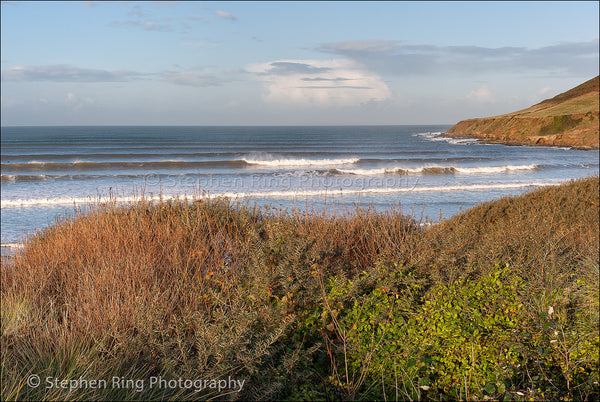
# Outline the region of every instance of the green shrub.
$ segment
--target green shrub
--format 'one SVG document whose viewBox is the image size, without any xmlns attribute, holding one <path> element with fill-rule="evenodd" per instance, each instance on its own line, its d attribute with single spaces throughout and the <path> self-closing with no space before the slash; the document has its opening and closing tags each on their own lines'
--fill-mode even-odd
<svg viewBox="0 0 600 402">
<path fill-rule="evenodd" d="M 539 135 L 550 135 L 560 133 L 569 129 L 576 127 L 583 119 L 574 119 L 569 115 L 560 115 L 553 117 L 553 121 L 547 125 L 540 128 Z"/>
<path fill-rule="evenodd" d="M 428 289 L 427 281 L 416 278 L 410 270 L 402 269 L 382 275 L 371 283 L 371 288 L 356 296 L 357 284 L 369 276 L 365 273 L 355 281 L 333 278 L 329 280 L 322 316 L 333 361 L 331 383 L 338 387 L 346 399 L 444 399 L 449 397 L 459 399 L 495 398 L 505 400 L 513 398 L 557 399 L 564 398 L 587 399 L 598 394 L 598 312 L 597 280 L 575 282 L 574 288 L 554 291 L 545 301 L 542 312 L 527 302 L 535 297 L 522 279 L 507 266 L 503 268 L 496 266 L 496 270 L 475 279 L 460 279 L 448 284 L 435 284 Z M 355 301 L 348 307 L 347 300 L 352 293 Z"/>
<path fill-rule="evenodd" d="M 357 300 L 349 313 L 342 322 L 342 330 L 349 334 L 350 354 L 350 367 L 354 372 L 367 371 L 369 380 L 365 386 L 380 397 L 385 393 L 387 398 L 393 398 L 399 394 L 407 398 L 420 398 L 425 391 L 433 396 L 446 394 L 458 398 L 473 396 L 482 396 L 484 392 L 505 391 L 504 379 L 511 377 L 518 358 L 517 354 L 511 346 L 511 340 L 520 327 L 520 320 L 523 315 L 523 306 L 518 300 L 517 293 L 520 287 L 520 279 L 510 276 L 508 269 L 501 269 L 478 280 L 455 282 L 449 285 L 437 284 L 429 290 L 421 302 L 420 292 L 424 288 L 416 283 L 404 288 L 388 289 L 379 286 L 361 300 Z"/>
</svg>

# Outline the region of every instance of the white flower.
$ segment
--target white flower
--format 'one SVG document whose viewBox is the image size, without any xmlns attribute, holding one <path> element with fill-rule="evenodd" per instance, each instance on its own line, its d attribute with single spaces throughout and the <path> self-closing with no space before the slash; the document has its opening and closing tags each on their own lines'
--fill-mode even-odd
<svg viewBox="0 0 600 402">
<path fill-rule="evenodd" d="M 551 306 L 549 306 L 548 309 L 548 315 L 551 316 L 552 316 L 552 315 L 554 312 L 554 308 Z"/>
</svg>

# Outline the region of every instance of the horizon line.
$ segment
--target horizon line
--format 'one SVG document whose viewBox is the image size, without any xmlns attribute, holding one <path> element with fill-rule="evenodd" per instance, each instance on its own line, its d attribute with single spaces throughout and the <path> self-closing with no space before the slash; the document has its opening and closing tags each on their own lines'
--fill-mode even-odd
<svg viewBox="0 0 600 402">
<path fill-rule="evenodd" d="M 343 126 L 352 127 L 385 126 L 450 126 L 457 123 L 418 123 L 416 124 L 207 124 L 203 125 L 199 124 L 60 124 L 10 125 L 4 125 L 0 126 L 0 129 L 5 128 L 32 127 L 345 127 Z"/>
</svg>

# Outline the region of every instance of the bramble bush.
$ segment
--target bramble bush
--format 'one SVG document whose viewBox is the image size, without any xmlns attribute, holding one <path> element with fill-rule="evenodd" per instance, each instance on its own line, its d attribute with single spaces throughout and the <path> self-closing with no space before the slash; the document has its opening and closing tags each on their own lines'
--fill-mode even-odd
<svg viewBox="0 0 600 402">
<path fill-rule="evenodd" d="M 331 318 L 329 341 L 336 345 L 332 382 L 343 390 L 349 399 L 444 399 L 448 397 L 460 400 L 490 398 L 508 400 L 529 397 L 555 399 L 561 397 L 585 399 L 598 394 L 598 337 L 592 325 L 585 329 L 567 331 L 568 325 L 559 314 L 530 314 L 523 302 L 524 283 L 509 266 L 501 268 L 477 279 L 460 279 L 448 285 L 436 284 L 428 289 L 407 270 L 396 271 L 380 279 L 373 289 L 357 298 L 347 311 L 340 311 L 345 297 L 357 286 L 351 281 L 330 280 L 324 310 Z"/>
</svg>

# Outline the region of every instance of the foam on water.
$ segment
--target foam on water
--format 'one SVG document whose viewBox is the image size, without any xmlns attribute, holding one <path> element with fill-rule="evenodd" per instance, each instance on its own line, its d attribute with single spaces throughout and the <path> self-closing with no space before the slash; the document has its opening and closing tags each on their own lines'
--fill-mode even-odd
<svg viewBox="0 0 600 402">
<path fill-rule="evenodd" d="M 537 164 L 528 164 L 526 165 L 515 165 L 493 166 L 469 167 L 445 166 L 427 166 L 414 168 L 400 167 L 365 169 L 335 169 L 338 173 L 369 176 L 375 175 L 394 174 L 452 174 L 456 173 L 465 174 L 494 174 L 513 171 L 524 170 L 533 170 L 539 167 Z"/>
<path fill-rule="evenodd" d="M 288 159 L 283 158 L 281 159 L 260 159 L 244 158 L 241 160 L 247 163 L 247 164 L 278 168 L 279 167 L 300 167 L 323 166 L 328 166 L 349 165 L 357 163 L 360 159 L 356 158 L 323 159 L 296 159 L 292 158 Z"/>
<path fill-rule="evenodd" d="M 436 142 L 440 141 L 455 145 L 468 145 L 480 143 L 479 139 L 467 138 L 455 138 L 443 136 L 443 132 L 429 132 L 423 133 L 414 134 L 414 136 L 424 138 L 430 141 Z"/>
<path fill-rule="evenodd" d="M 143 200 L 148 201 L 171 200 L 187 198 L 192 199 L 208 199 L 224 197 L 233 199 L 242 198 L 282 198 L 309 197 L 333 195 L 374 194 L 383 194 L 431 192 L 453 192 L 514 189 L 537 187 L 547 185 L 558 185 L 560 181 L 542 181 L 507 183 L 442 186 L 419 186 L 415 185 L 403 187 L 370 188 L 358 189 L 342 189 L 330 190 L 326 189 L 308 190 L 259 191 L 247 192 L 206 192 L 201 195 L 175 194 L 167 195 L 123 196 L 70 197 L 58 198 L 40 198 L 5 200 L 1 200 L 1 208 L 23 208 L 39 206 L 72 205 L 83 205 L 109 203 L 134 203 Z"/>
</svg>

